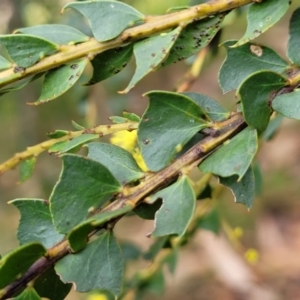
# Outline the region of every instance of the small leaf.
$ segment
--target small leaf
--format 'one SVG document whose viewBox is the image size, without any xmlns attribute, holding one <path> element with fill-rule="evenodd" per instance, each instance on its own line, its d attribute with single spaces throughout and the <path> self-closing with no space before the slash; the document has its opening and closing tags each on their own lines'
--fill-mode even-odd
<svg viewBox="0 0 300 300">
<path fill-rule="evenodd" d="M 139 297 L 136 299 L 142 299 L 143 297 L 142 295 L 149 292 L 155 294 L 153 295 L 161 296 L 164 294 L 165 288 L 165 278 L 163 273 L 161 269 L 160 269 L 155 272 L 151 273 L 150 275 L 145 278 L 141 277 L 144 275 L 139 275 L 141 276 L 140 281 L 140 285 L 138 289 L 137 297 Z"/>
<path fill-rule="evenodd" d="M 167 33 L 162 33 L 158 35 L 145 39 L 134 44 L 134 53 L 136 61 L 136 69 L 135 73 L 126 89 L 120 93 L 126 93 L 130 91 L 141 79 L 151 72 L 155 70 L 166 57 L 167 57 L 182 28 L 178 27 L 175 29 Z"/>
<path fill-rule="evenodd" d="M 212 18 L 208 18 L 199 21 L 193 22 L 183 29 L 172 48 L 169 55 L 166 59 L 161 65 L 162 67 L 176 62 L 181 61 L 199 52 L 203 48 L 209 44 L 218 31 L 221 23 L 224 17 L 224 14 L 220 14 Z"/>
<path fill-rule="evenodd" d="M 72 87 L 77 81 L 81 75 L 84 69 L 88 62 L 87 58 L 74 63 L 68 64 L 53 70 L 51 70 L 46 73 L 42 88 L 41 94 L 38 100 L 30 104 L 34 105 L 38 105 L 49 101 L 54 99 L 58 97 L 64 93 Z"/>
<path fill-rule="evenodd" d="M 300 120 L 300 89 L 295 89 L 293 92 L 285 94 L 280 95 L 276 97 L 275 98 L 272 102 L 272 108 L 277 112 L 288 118 Z"/>
<path fill-rule="evenodd" d="M 164 262 L 166 263 L 171 274 L 174 274 L 175 272 L 176 267 L 178 260 L 178 250 L 176 247 L 175 249 L 171 249 L 173 250 L 165 257 Z"/>
<path fill-rule="evenodd" d="M 14 35 L 0 35 L 0 44 L 6 47 L 8 53 L 10 57 L 19 67 L 23 68 L 27 68 L 35 64 L 43 58 L 48 55 L 56 53 L 58 49 L 56 44 L 51 43 L 51 42 L 41 38 L 29 35 L 21 34 L 16 34 L 18 35 L 12 34 Z"/>
<path fill-rule="evenodd" d="M 155 228 L 152 234 L 153 237 L 158 237 L 175 234 L 181 236 L 184 234 L 191 219 L 195 208 L 195 195 L 192 187 L 187 177 L 183 177 L 174 184 L 162 190 L 155 194 L 156 198 L 160 198 L 163 200 L 163 204 L 157 212 L 155 216 Z"/>
<path fill-rule="evenodd" d="M 63 144 L 63 147 L 60 147 L 59 151 L 57 151 L 59 155 L 70 151 L 76 148 L 80 147 L 88 142 L 97 138 L 99 138 L 100 137 L 96 134 L 83 134 L 79 136 L 78 136 L 71 140 L 66 143 Z M 53 150 L 50 152 L 54 152 Z"/>
<path fill-rule="evenodd" d="M 58 152 L 65 147 L 66 144 L 67 146 L 68 142 L 69 141 L 62 141 L 58 142 L 51 146 L 48 150 L 49 153 L 56 153 Z"/>
<path fill-rule="evenodd" d="M 149 169 L 153 171 L 157 171 L 167 166 L 174 157 L 193 136 L 200 130 L 209 127 L 205 119 L 206 115 L 204 111 L 194 102 L 186 96 L 175 93 L 159 91 L 153 91 L 146 94 L 150 100 L 149 106 L 143 116 L 138 129 L 138 141 L 142 155 Z"/>
<path fill-rule="evenodd" d="M 289 39 L 287 49 L 287 55 L 290 60 L 295 64 L 299 66 L 300 66 L 300 51 L 299 53 L 300 43 L 299 37 L 300 31 L 300 7 L 294 11 L 290 21 L 289 34 Z"/>
<path fill-rule="evenodd" d="M 163 248 L 165 248 L 169 240 L 169 237 L 167 236 L 162 236 L 164 237 L 157 238 L 155 241 L 145 253 L 144 252 L 143 258 L 147 260 L 154 260 L 154 259 L 161 250 Z"/>
<path fill-rule="evenodd" d="M 288 66 L 287 62 L 280 57 L 276 52 L 269 48 L 261 45 L 251 43 L 247 43 L 239 47 L 235 48 L 230 47 L 235 44 L 236 41 L 228 41 L 223 44 L 227 51 L 227 56 L 220 70 L 219 75 L 219 83 L 222 89 L 223 93 L 236 89 L 244 80 L 247 77 L 253 73 L 260 71 L 266 70 L 273 71 L 279 73 L 284 73 Z"/>
<path fill-rule="evenodd" d="M 100 236 L 97 240 L 92 242 L 84 249 L 78 253 L 72 254 L 65 257 L 56 264 L 55 268 L 58 273 L 64 282 L 75 282 L 76 290 L 80 292 L 86 292 L 98 289 L 110 291 L 116 296 L 120 293 L 122 285 L 122 279 L 124 270 L 124 266 L 122 254 L 113 234 L 110 232 L 106 232 Z"/>
<path fill-rule="evenodd" d="M 50 138 L 59 138 L 63 136 L 67 135 L 71 132 L 64 130 L 54 130 L 56 131 L 47 133 L 47 136 Z"/>
<path fill-rule="evenodd" d="M 256 130 L 250 127 L 248 127 L 241 132 L 225 143 L 218 149 L 209 156 L 201 163 L 199 167 L 202 172 L 207 173 L 212 173 L 219 176 L 223 177 L 227 177 L 231 176 L 235 174 L 239 176 L 238 179 L 240 181 L 248 169 L 256 153 L 258 145 L 257 136 Z"/>
<path fill-rule="evenodd" d="M 130 60 L 133 54 L 133 43 L 126 46 L 108 50 L 101 53 L 95 56 L 91 63 L 93 67 L 93 74 L 91 79 L 87 83 L 83 84 L 87 86 L 92 85 L 113 76 L 121 71 L 126 67 Z"/>
<path fill-rule="evenodd" d="M 140 169 L 136 162 L 130 153 L 122 148 L 111 144 L 103 143 L 89 143 L 88 148 L 89 150 L 88 157 L 104 165 L 114 176 L 122 185 L 126 184 L 130 182 L 141 178 L 144 176 L 144 172 Z"/>
<path fill-rule="evenodd" d="M 30 178 L 33 172 L 36 162 L 36 157 L 32 156 L 34 157 L 27 158 L 29 159 L 23 160 L 20 164 L 20 182 L 23 182 Z"/>
<path fill-rule="evenodd" d="M 2 70 L 9 69 L 12 65 L 13 64 L 0 55 L 0 70 Z"/>
<path fill-rule="evenodd" d="M 28 34 L 42 38 L 50 41 L 56 44 L 61 45 L 66 45 L 71 44 L 69 45 L 85 42 L 91 38 L 74 28 L 66 25 L 58 24 L 44 24 L 46 25 L 41 25 L 30 27 L 17 29 L 15 32 L 17 33 Z"/>
<path fill-rule="evenodd" d="M 49 205 L 44 200 L 40 199 L 28 199 L 25 198 L 21 199 L 16 199 L 9 202 L 14 205 L 19 209 L 21 216 L 20 223 L 18 229 L 18 239 L 21 245 L 32 242 L 38 242 L 44 245 L 45 248 L 49 248 L 63 239 L 64 235 L 58 233 L 55 229 L 53 225 L 52 218 L 50 212 Z"/>
<path fill-rule="evenodd" d="M 267 71 L 262 71 L 253 74 L 246 78 L 239 88 L 237 93 L 240 97 L 242 104 L 242 109 L 245 120 L 247 124 L 255 128 L 260 131 L 263 131 L 267 128 L 272 111 L 270 107 L 270 102 L 277 91 L 281 88 L 286 84 L 286 79 L 280 75 L 276 73 Z"/>
<path fill-rule="evenodd" d="M 144 15 L 139 12 L 132 7 L 126 4 L 116 1 L 97 0 L 95 1 L 74 2 L 66 5 L 64 9 L 68 8 L 72 8 L 76 10 L 85 16 L 88 20 L 95 38 L 97 41 L 102 42 L 110 40 L 118 36 L 127 28 L 133 26 L 136 22 L 144 20 Z"/>
<path fill-rule="evenodd" d="M 260 166 L 258 162 L 255 162 L 253 166 L 253 171 L 254 177 L 255 183 L 254 181 L 255 189 L 255 193 L 257 196 L 261 196 L 262 195 L 263 187 L 263 175 Z"/>
<path fill-rule="evenodd" d="M 42 300 L 38 294 L 35 290 L 35 289 L 31 287 L 27 287 L 21 294 L 16 297 L 12 298 L 15 300 Z"/>
<path fill-rule="evenodd" d="M 54 268 L 51 268 L 41 274 L 34 282 L 34 287 L 36 291 L 41 297 L 49 299 L 58 300 L 64 300 L 70 291 L 72 287 L 72 284 L 64 284 L 54 270 Z"/>
<path fill-rule="evenodd" d="M 125 111 L 123 111 L 123 117 L 124 117 L 130 121 L 135 122 L 140 122 L 141 118 L 137 115 L 136 114 Z"/>
<path fill-rule="evenodd" d="M 220 183 L 230 188 L 234 196 L 235 200 L 235 202 L 243 204 L 249 209 L 252 207 L 255 194 L 255 184 L 253 172 L 251 166 L 240 181 L 238 181 L 238 177 L 235 175 L 230 177 L 224 178 L 220 177 Z"/>
<path fill-rule="evenodd" d="M 54 224 L 58 231 L 62 233 L 66 233 L 85 219 L 88 215 L 90 210 L 100 206 L 106 201 L 108 197 L 119 191 L 121 187 L 119 183 L 112 175 L 107 168 L 97 162 L 78 155 L 71 154 L 67 154 L 62 157 L 63 163 L 63 168 L 60 177 L 60 179 L 54 188 L 50 197 L 50 209 L 53 219 Z"/>
<path fill-rule="evenodd" d="M 279 21 L 283 17 L 287 11 L 289 7 L 289 0 L 268 0 L 264 1 L 255 3 L 250 6 L 247 15 L 247 21 L 248 23 L 246 32 L 244 36 L 234 45 L 231 47 L 236 47 L 244 44 L 257 37 L 266 31 Z"/>
<path fill-rule="evenodd" d="M 197 221 L 197 227 L 203 229 L 205 229 L 211 231 L 216 234 L 218 234 L 220 230 L 221 226 L 220 214 L 216 208 L 213 208 L 211 211 L 202 217 Z"/>
<path fill-rule="evenodd" d="M 205 112 L 209 120 L 211 120 L 217 122 L 227 119 L 230 115 L 230 112 L 224 108 L 216 101 L 205 95 L 197 93 L 189 92 L 182 93 L 191 99 L 201 107 Z"/>
<path fill-rule="evenodd" d="M 46 249 L 42 245 L 38 243 L 31 243 L 19 247 L 10 252 L 1 258 L 0 263 L 0 289 L 5 287 L 12 282 L 18 277 L 24 273 L 32 264 L 40 258 L 46 253 Z"/>
<path fill-rule="evenodd" d="M 135 260 L 139 259 L 142 253 L 141 249 L 136 245 L 130 242 L 122 242 L 120 245 L 123 256 L 125 261 L 134 260 Z"/>
<path fill-rule="evenodd" d="M 110 119 L 108 120 L 110 120 L 114 123 L 116 124 L 120 124 L 128 122 L 128 119 L 122 117 L 116 116 L 112 116 L 108 118 Z"/>
<path fill-rule="evenodd" d="M 126 205 L 121 208 L 113 211 L 108 211 L 99 213 L 83 222 L 72 229 L 68 236 L 68 241 L 69 239 L 70 246 L 74 252 L 76 252 L 84 248 L 88 241 L 88 235 L 93 229 L 98 228 L 103 225 L 107 222 L 116 218 L 124 215 L 132 210 L 132 206 Z"/>
<path fill-rule="evenodd" d="M 80 125 L 74 121 L 72 119 L 72 124 L 75 129 L 79 131 L 83 130 L 87 129 L 86 128 Z"/>
</svg>

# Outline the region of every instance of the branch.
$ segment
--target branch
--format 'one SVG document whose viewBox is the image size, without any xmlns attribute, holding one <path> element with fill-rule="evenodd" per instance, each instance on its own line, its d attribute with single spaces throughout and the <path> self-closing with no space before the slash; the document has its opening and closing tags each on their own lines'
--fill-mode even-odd
<svg viewBox="0 0 300 300">
<path fill-rule="evenodd" d="M 69 131 L 66 135 L 59 138 L 55 138 L 27 148 L 24 152 L 17 153 L 11 158 L 1 164 L 0 165 L 0 176 L 6 171 L 15 167 L 20 163 L 25 160 L 31 157 L 36 157 L 43 152 L 47 150 L 56 143 L 66 141 L 72 140 L 74 138 L 84 134 L 97 134 L 101 137 L 118 131 L 127 130 L 132 130 L 137 129 L 139 123 L 135 122 L 125 122 L 127 123 L 108 125 L 102 125 L 94 127 L 94 128 L 77 131 Z"/>
<path fill-rule="evenodd" d="M 156 17 L 149 17 L 144 24 L 125 30 L 120 36 L 112 40 L 105 42 L 99 42 L 92 38 L 87 42 L 70 46 L 64 46 L 62 51 L 51 56 L 46 57 L 36 64 L 24 70 L 25 69 L 20 70 L 15 66 L 0 73 L 0 88 L 1 88 L 27 77 L 53 69 L 70 62 L 81 58 L 86 57 L 92 60 L 96 54 L 103 52 L 103 51 L 119 47 L 129 42 L 134 41 L 154 35 L 179 26 L 185 26 L 191 22 L 206 18 L 208 16 L 224 12 L 255 2 L 255 0 L 212 0 L 209 2 L 194 6 L 184 10 Z"/>
<path fill-rule="evenodd" d="M 214 136 L 208 136 L 193 147 L 169 166 L 148 178 L 138 186 L 130 188 L 126 186 L 123 194 L 119 194 L 119 198 L 114 201 L 100 212 L 109 211 L 114 211 L 126 206 L 133 210 L 139 204 L 149 195 L 158 189 L 164 187 L 174 181 L 181 173 L 183 168 L 196 164 L 208 154 L 219 146 L 228 139 L 240 132 L 246 125 L 240 113 L 236 113 L 228 120 L 218 123 L 218 131 L 214 132 Z M 65 256 L 72 253 L 68 240 L 64 240 L 48 250 L 45 256 L 36 261 L 21 277 L 0 291 L 0 300 L 6 299 L 12 296 L 21 289 L 25 287 L 28 283 L 53 266 L 59 260 Z M 109 221 L 90 233 L 89 238 L 101 229 L 106 228 L 115 223 L 120 217 L 113 219 Z"/>
</svg>

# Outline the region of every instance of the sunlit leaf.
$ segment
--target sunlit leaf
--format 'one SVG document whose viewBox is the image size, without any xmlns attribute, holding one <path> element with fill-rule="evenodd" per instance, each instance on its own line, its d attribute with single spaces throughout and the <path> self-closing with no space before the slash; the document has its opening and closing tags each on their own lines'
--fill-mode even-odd
<svg viewBox="0 0 300 300">
<path fill-rule="evenodd" d="M 144 15 L 139 12 L 132 7 L 128 5 L 118 1 L 95 0 L 95 1 L 72 2 L 66 5 L 64 9 L 68 8 L 72 8 L 76 10 L 85 16 L 88 20 L 90 24 L 93 33 L 96 40 L 102 42 L 113 39 L 119 35 L 127 28 L 133 26 L 136 22 L 144 20 Z"/>
<path fill-rule="evenodd" d="M 32 156 L 34 157 L 27 158 L 29 159 L 23 160 L 20 164 L 20 182 L 24 182 L 25 181 L 29 178 L 30 178 L 33 172 L 36 162 L 36 157 Z"/>
<path fill-rule="evenodd" d="M 53 54 L 58 51 L 57 45 L 53 43 L 42 38 L 36 37 L 31 35 L 19 34 L 14 34 L 12 35 L 0 35 L 0 44 L 6 47 L 8 53 L 11 59 L 21 68 L 27 68 L 33 65 L 39 61 L 46 56 Z"/>
<path fill-rule="evenodd" d="M 88 62 L 87 58 L 70 64 L 65 65 L 53 70 L 51 70 L 46 73 L 42 88 L 41 94 L 38 100 L 29 104 L 36 105 L 41 104 L 57 98 L 71 88 L 77 81 L 81 75 L 84 69 Z"/>
<path fill-rule="evenodd" d="M 11 62 L 10 62 L 0 55 L 0 70 L 4 70 L 10 68 L 12 64 Z"/>
<path fill-rule="evenodd" d="M 140 178 L 144 176 L 144 172 L 140 169 L 136 162 L 130 153 L 122 148 L 111 144 L 105 143 L 89 143 L 88 146 L 89 152 L 88 157 L 104 165 L 114 176 L 123 185 Z"/>
<path fill-rule="evenodd" d="M 260 1 L 251 5 L 249 8 L 247 15 L 247 23 L 248 21 L 247 29 L 245 35 L 233 46 L 236 47 L 242 45 L 257 37 L 266 31 L 279 21 L 283 17 L 287 11 L 289 7 L 289 0 L 268 0 L 266 1 Z"/>
<path fill-rule="evenodd" d="M 91 38 L 74 28 L 66 25 L 58 24 L 45 24 L 36 26 L 17 29 L 16 32 L 19 33 L 33 35 L 50 41 L 57 44 L 62 45 L 75 44 L 88 41 Z"/>
<path fill-rule="evenodd" d="M 218 149 L 209 156 L 201 163 L 199 167 L 202 172 L 207 173 L 212 173 L 219 176 L 224 177 L 228 177 L 234 175 L 238 175 L 238 180 L 241 180 L 247 171 L 256 153 L 258 145 L 257 136 L 256 130 L 250 127 L 248 127 L 241 132 L 225 143 Z"/>
<path fill-rule="evenodd" d="M 27 287 L 21 294 L 14 298 L 12 299 L 17 300 L 41 300 L 40 296 L 38 294 L 33 287 Z"/>
<path fill-rule="evenodd" d="M 149 105 L 141 120 L 138 130 L 138 141 L 142 155 L 149 169 L 153 171 L 157 171 L 165 167 L 192 137 L 200 130 L 208 126 L 206 119 L 205 121 L 206 114 L 196 103 L 184 95 L 169 92 L 157 91 L 153 91 L 146 94 L 149 98 Z"/>
</svg>

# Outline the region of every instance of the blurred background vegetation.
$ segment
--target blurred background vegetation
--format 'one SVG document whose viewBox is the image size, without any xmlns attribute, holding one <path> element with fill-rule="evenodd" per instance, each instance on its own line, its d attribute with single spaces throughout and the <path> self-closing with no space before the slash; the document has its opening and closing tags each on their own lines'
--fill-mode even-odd
<svg viewBox="0 0 300 300">
<path fill-rule="evenodd" d="M 217 238 L 212 232 L 201 230 L 183 250 L 179 257 L 178 266 L 174 276 L 167 276 L 167 293 L 163 296 L 150 294 L 147 299 L 220 299 L 224 300 L 253 299 L 265 300 L 272 299 L 300 299 L 300 187 L 299 183 L 300 171 L 300 128 L 297 122 L 285 120 L 276 136 L 269 143 L 262 143 L 257 159 L 260 163 L 263 180 L 263 190 L 256 198 L 253 209 L 249 211 L 242 205 L 234 204 L 232 195 L 226 190 L 219 194 L 218 209 L 227 225 Z M 30 106 L 25 103 L 37 100 L 41 89 L 41 81 L 37 81 L 19 91 L 7 94 L 0 99 L 0 161 L 2 162 L 17 152 L 47 139 L 46 133 L 58 129 L 72 130 L 71 119 L 87 127 L 109 123 L 108 117 L 112 115 L 120 115 L 124 109 L 141 115 L 147 104 L 147 100 L 141 94 L 154 89 L 173 90 L 193 59 L 191 59 L 150 74 L 144 79 L 128 95 L 120 95 L 116 92 L 125 87 L 134 71 L 134 61 L 118 75 L 92 87 L 86 88 L 78 84 L 58 99 L 44 105 Z M 6 202 L 15 198 L 48 198 L 60 172 L 61 163 L 58 158 L 44 154 L 39 157 L 34 175 L 25 183 L 18 184 L 18 170 L 9 171 L 0 178 L 0 253 L 3 254 L 19 245 L 16 238 L 19 216 L 17 209 Z M 90 34 L 86 21 L 76 12 L 69 10 L 61 17 L 60 10 L 70 0 L 0 0 L 0 34 L 10 33 L 17 28 L 49 23 L 59 23 L 68 24 Z M 215 57 L 208 55 L 199 78 L 190 90 L 211 96 L 232 111 L 236 101 L 233 91 L 223 96 L 218 84 L 218 71 L 226 54 L 222 46 Z M 152 222 L 132 217 L 122 220 L 115 229 L 120 238 L 125 238 L 146 250 L 152 242 L 146 235 L 151 230 Z M 272 48 L 284 58 L 288 35 L 288 24 L 290 16 L 297 4 L 293 3 L 289 12 L 280 22 L 269 31 L 261 36 L 257 41 Z M 189 5 L 189 0 L 130 0 L 124 1 L 146 14 L 164 14 L 169 7 Z M 230 14 L 227 18 L 228 25 L 223 30 L 220 42 L 241 37 L 246 27 L 245 9 L 241 9 L 238 14 Z M 145 266 L 145 262 L 138 262 L 131 267 L 130 273 Z M 91 69 L 87 69 L 80 81 L 85 83 L 91 74 Z M 87 299 L 83 296 L 72 292 L 68 299 Z M 239 245 L 248 253 L 248 260 L 244 257 Z M 0 52 L 5 55 L 5 50 L 0 48 Z M 194 4 L 201 1 L 190 1 Z"/>
</svg>

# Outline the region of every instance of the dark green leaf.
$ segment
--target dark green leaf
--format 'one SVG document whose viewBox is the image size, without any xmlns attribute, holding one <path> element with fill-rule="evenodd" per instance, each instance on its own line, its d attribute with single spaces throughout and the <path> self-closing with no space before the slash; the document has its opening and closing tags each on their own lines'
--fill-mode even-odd
<svg viewBox="0 0 300 300">
<path fill-rule="evenodd" d="M 238 88 L 245 78 L 254 73 L 258 71 L 267 70 L 273 71 L 278 73 L 282 73 L 286 70 L 288 66 L 286 61 L 281 58 L 276 52 L 269 48 L 261 45 L 250 43 L 246 43 L 246 44 L 236 48 L 231 48 L 231 46 L 235 44 L 236 41 L 228 41 L 223 44 L 227 51 L 227 56 L 220 70 L 219 77 L 219 82 L 224 94 L 225 93 Z"/>
<path fill-rule="evenodd" d="M 123 259 L 121 251 L 112 233 L 108 232 L 101 235 L 97 240 L 90 243 L 86 248 L 79 252 L 65 257 L 57 263 L 55 269 L 61 277 L 64 282 L 74 282 L 76 286 L 76 290 L 80 292 L 86 292 L 97 289 L 108 290 L 117 296 L 121 290 L 124 267 Z"/>
<path fill-rule="evenodd" d="M 136 114 L 125 111 L 123 111 L 123 117 L 124 117 L 130 121 L 135 122 L 140 122 L 141 118 L 137 115 Z"/>
<path fill-rule="evenodd" d="M 73 149 L 80 147 L 90 141 L 95 139 L 99 138 L 99 135 L 95 134 L 83 134 L 79 136 L 78 136 L 71 140 L 66 143 L 64 143 L 62 147 L 61 146 L 58 152 L 57 150 L 58 154 L 60 154 L 65 153 L 70 151 Z M 54 149 L 49 150 L 49 152 L 56 152 L 52 150 Z"/>
<path fill-rule="evenodd" d="M 276 73 L 267 71 L 262 71 L 253 74 L 246 78 L 239 88 L 237 92 L 239 94 L 242 104 L 242 108 L 244 117 L 247 124 L 255 128 L 259 131 L 263 131 L 267 128 L 272 111 L 269 105 L 272 98 L 279 89 L 283 87 L 286 83 L 286 79 L 280 75 Z"/>
<path fill-rule="evenodd" d="M 121 209 L 99 213 L 73 228 L 71 232 L 69 233 L 68 238 L 71 247 L 74 252 L 76 252 L 82 249 L 86 246 L 88 239 L 87 240 L 88 235 L 93 229 L 98 228 L 103 225 L 107 222 L 116 218 L 124 215 L 132 210 L 132 207 L 129 205 L 121 207 Z"/>
<path fill-rule="evenodd" d="M 75 129 L 79 131 L 83 130 L 87 129 L 86 128 L 80 125 L 74 121 L 72 119 L 72 124 Z"/>
<path fill-rule="evenodd" d="M 208 125 L 205 120 L 206 114 L 198 105 L 186 96 L 175 93 L 159 91 L 154 91 L 146 94 L 150 100 L 149 106 L 143 116 L 138 129 L 138 141 L 142 155 L 149 169 L 153 171 L 157 171 L 165 167 L 183 147 L 198 131 L 207 127 Z"/>
<path fill-rule="evenodd" d="M 61 137 L 69 134 L 69 131 L 63 130 L 55 130 L 54 132 L 50 132 L 46 135 L 50 138 L 59 138 Z"/>
<path fill-rule="evenodd" d="M 207 173 L 212 173 L 219 176 L 223 177 L 227 177 L 231 176 L 235 174 L 239 176 L 237 180 L 241 180 L 244 175 L 247 171 L 256 153 L 258 145 L 257 136 L 256 130 L 251 128 L 252 127 L 248 127 L 241 132 L 225 143 L 218 149 L 209 156 L 201 163 L 199 167 L 202 172 Z"/>
<path fill-rule="evenodd" d="M 102 42 L 113 39 L 119 35 L 127 28 L 133 26 L 136 22 L 144 20 L 144 15 L 139 12 L 132 7 L 126 4 L 116 1 L 107 1 L 105 0 L 99 1 L 94 1 L 74 2 L 66 5 L 63 9 L 70 8 L 70 7 L 78 11 L 82 14 L 88 19 L 93 33 L 96 40 Z"/>
<path fill-rule="evenodd" d="M 253 172 L 255 181 L 254 186 L 255 184 L 255 194 L 258 196 L 262 195 L 263 187 L 263 175 L 260 166 L 258 162 L 255 162 L 253 166 Z"/>
<path fill-rule="evenodd" d="M 38 294 L 35 290 L 35 289 L 31 287 L 27 287 L 21 294 L 14 298 L 12 299 L 17 300 L 41 300 L 40 296 Z"/>
<path fill-rule="evenodd" d="M 293 14 L 290 22 L 289 33 L 289 39 L 287 49 L 287 55 L 290 60 L 295 64 L 299 66 L 300 66 L 300 50 L 299 52 L 300 46 L 300 41 L 299 37 L 300 31 L 300 7 L 295 10 Z"/>
<path fill-rule="evenodd" d="M 196 103 L 205 111 L 208 118 L 209 119 L 213 121 L 218 122 L 228 118 L 230 116 L 230 112 L 224 108 L 216 101 L 205 95 L 197 93 L 191 92 L 184 92 L 183 94 L 190 98 L 191 99 Z"/>
<path fill-rule="evenodd" d="M 48 299 L 59 300 L 63 300 L 67 296 L 70 291 L 72 287 L 72 284 L 66 284 L 61 281 L 59 277 L 56 273 L 53 267 L 44 272 L 34 281 L 34 287 L 36 291 L 40 296 Z"/>
<path fill-rule="evenodd" d="M 39 37 L 60 45 L 71 45 L 87 41 L 91 38 L 74 28 L 66 25 L 58 24 L 44 24 L 46 25 L 41 25 L 30 27 L 18 29 L 15 31 L 18 33 L 28 34 Z"/>
<path fill-rule="evenodd" d="M 203 20 L 197 21 L 190 24 L 184 29 L 183 29 L 171 50 L 169 55 L 166 59 L 160 66 L 164 66 L 181 61 L 199 52 L 203 48 L 209 44 L 209 43 L 218 31 L 221 23 L 224 17 L 224 13 L 211 18 L 207 18 Z"/>
<path fill-rule="evenodd" d="M 95 56 L 91 63 L 93 67 L 93 74 L 91 79 L 83 85 L 91 85 L 99 82 L 113 76 L 123 70 L 126 66 L 130 60 L 133 54 L 133 44 L 129 44 L 129 45 L 122 47 L 108 50 L 101 53 Z"/>
<path fill-rule="evenodd" d="M 283 116 L 281 115 L 277 115 L 275 118 L 271 119 L 268 125 L 268 126 L 264 132 L 263 131 L 262 137 L 265 141 L 269 141 L 270 140 L 275 136 L 278 131 L 283 120 Z"/>
<path fill-rule="evenodd" d="M 32 242 L 38 242 L 44 245 L 44 247 L 49 248 L 63 239 L 64 235 L 60 234 L 55 230 L 50 213 L 49 206 L 44 200 L 40 199 L 16 199 L 10 202 L 16 206 L 19 209 L 21 216 L 20 222 L 18 230 L 18 239 L 21 245 Z"/>
<path fill-rule="evenodd" d="M 24 273 L 32 264 L 40 258 L 46 253 L 46 249 L 42 245 L 38 243 L 31 243 L 29 244 L 23 245 L 15 249 L 7 254 L 1 258 L 0 263 L 0 289 L 5 287 L 12 282 L 18 277 Z"/>
<path fill-rule="evenodd" d="M 270 28 L 280 20 L 284 15 L 287 11 L 289 7 L 289 0 L 268 0 L 266 1 L 262 1 L 252 4 L 249 8 L 247 15 L 247 23 L 248 21 L 247 29 L 245 35 L 233 46 L 236 47 L 242 45 L 257 37 Z"/>
<path fill-rule="evenodd" d="M 216 234 L 218 234 L 220 230 L 221 226 L 220 214 L 219 213 L 216 207 L 215 207 L 208 213 L 202 217 L 197 221 L 197 226 L 198 228 L 205 229 L 211 231 Z"/>
<path fill-rule="evenodd" d="M 285 117 L 300 120 L 300 89 L 295 89 L 293 92 L 285 94 L 280 95 L 276 97 L 275 98 L 272 102 L 272 108 L 277 112 L 285 116 Z"/>
<path fill-rule="evenodd" d="M 33 172 L 36 162 L 36 157 L 32 156 L 34 157 L 27 158 L 29 159 L 23 160 L 20 164 L 20 182 L 24 182 L 25 181 L 29 178 L 30 178 Z"/>
<path fill-rule="evenodd" d="M 55 226 L 60 233 L 66 233 L 85 219 L 88 215 L 90 211 L 103 204 L 108 197 L 119 191 L 121 187 L 118 181 L 113 176 L 106 167 L 97 162 L 78 155 L 67 154 L 62 157 L 63 163 L 63 169 L 60 176 L 60 179 L 53 190 L 50 199 L 50 208 Z"/>
<path fill-rule="evenodd" d="M 198 194 L 196 198 L 200 200 L 210 198 L 212 198 L 212 189 L 210 185 L 208 184 L 203 188 L 205 189 L 201 190 L 199 196 Z"/>
<path fill-rule="evenodd" d="M 234 196 L 235 200 L 235 202 L 244 204 L 249 210 L 252 207 L 255 194 L 255 184 L 253 172 L 251 166 L 240 181 L 238 181 L 238 176 L 234 175 L 234 176 L 224 178 L 220 177 L 220 183 L 230 188 Z"/>
<path fill-rule="evenodd" d="M 0 55 L 0 70 L 4 70 L 10 68 L 12 65 L 13 64 Z"/>
<path fill-rule="evenodd" d="M 152 204 L 142 203 L 135 208 L 134 211 L 138 216 L 144 219 L 152 220 L 155 218 L 155 214 L 161 206 L 162 205 L 162 201 L 159 199 Z"/>
<path fill-rule="evenodd" d="M 103 143 L 89 143 L 88 146 L 89 152 L 88 157 L 104 165 L 114 176 L 122 185 L 126 184 L 130 182 L 141 178 L 144 176 L 144 172 L 140 169 L 136 162 L 130 153 L 122 148 L 111 144 Z"/>
<path fill-rule="evenodd" d="M 140 80 L 148 74 L 156 69 L 160 64 L 168 55 L 178 36 L 182 28 L 178 27 L 175 29 L 167 33 L 163 33 L 146 39 L 138 42 L 134 44 L 134 53 L 136 61 L 136 69 L 135 73 L 126 89 L 121 93 L 126 93 L 130 91 Z"/>
<path fill-rule="evenodd" d="M 39 61 L 46 56 L 53 54 L 58 51 L 58 46 L 44 39 L 37 37 L 29 35 L 19 34 L 15 34 L 11 35 L 0 35 L 0 44 L 6 47 L 8 53 L 10 57 L 19 67 L 23 68 L 27 68 L 33 65 Z"/>
<path fill-rule="evenodd" d="M 163 204 L 157 212 L 155 216 L 155 228 L 152 234 L 153 237 L 159 237 L 167 235 L 175 234 L 181 236 L 184 234 L 191 219 L 192 218 L 195 206 L 195 195 L 192 187 L 187 177 L 183 177 L 172 185 L 162 190 L 155 194 L 156 198 L 160 198 L 163 200 Z"/>
<path fill-rule="evenodd" d="M 88 62 L 87 58 L 74 63 L 68 64 L 53 70 L 51 70 L 46 73 L 42 88 L 41 94 L 38 100 L 30 104 L 36 105 L 44 103 L 54 99 L 58 97 L 64 93 L 72 87 L 77 81 L 81 75 L 84 69 Z"/>
</svg>

